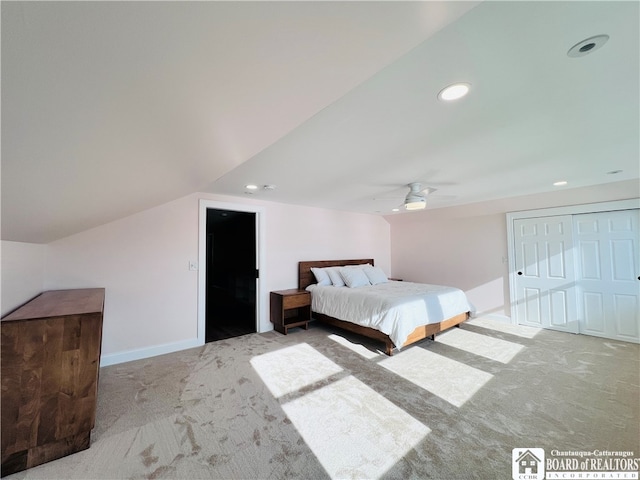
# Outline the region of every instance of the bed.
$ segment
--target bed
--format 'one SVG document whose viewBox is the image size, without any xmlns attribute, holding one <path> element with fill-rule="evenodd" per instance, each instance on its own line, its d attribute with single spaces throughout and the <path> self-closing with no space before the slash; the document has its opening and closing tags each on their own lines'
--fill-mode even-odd
<svg viewBox="0 0 640 480">
<path fill-rule="evenodd" d="M 461 290 L 451 287 L 394 281 L 382 282 L 380 284 L 361 286 L 357 288 L 326 286 L 317 280 L 311 268 L 374 266 L 374 259 L 351 259 L 347 260 L 299 261 L 298 288 L 311 291 L 313 317 L 321 322 L 353 332 L 384 343 L 386 355 L 391 356 L 395 347 L 402 348 L 429 337 L 434 340 L 437 333 L 456 326 L 468 319 L 473 309 Z M 375 303 L 369 306 L 370 301 Z"/>
</svg>

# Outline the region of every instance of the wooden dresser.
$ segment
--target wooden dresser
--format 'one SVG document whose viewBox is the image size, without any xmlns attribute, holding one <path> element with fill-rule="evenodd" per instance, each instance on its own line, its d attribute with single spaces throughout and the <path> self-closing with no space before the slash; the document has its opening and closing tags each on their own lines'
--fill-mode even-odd
<svg viewBox="0 0 640 480">
<path fill-rule="evenodd" d="M 1 476 L 7 475 L 89 448 L 90 436 L 95 420 L 103 316 L 104 288 L 49 291 L 45 292 L 1 319 Z"/>
</svg>

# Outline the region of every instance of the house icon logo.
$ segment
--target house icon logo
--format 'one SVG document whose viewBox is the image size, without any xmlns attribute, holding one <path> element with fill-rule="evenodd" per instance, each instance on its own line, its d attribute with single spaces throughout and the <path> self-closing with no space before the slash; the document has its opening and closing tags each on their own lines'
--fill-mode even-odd
<svg viewBox="0 0 640 480">
<path fill-rule="evenodd" d="M 543 480 L 545 476 L 545 454 L 544 449 L 538 448 L 516 448 L 512 450 L 512 478 L 515 480 Z"/>
</svg>

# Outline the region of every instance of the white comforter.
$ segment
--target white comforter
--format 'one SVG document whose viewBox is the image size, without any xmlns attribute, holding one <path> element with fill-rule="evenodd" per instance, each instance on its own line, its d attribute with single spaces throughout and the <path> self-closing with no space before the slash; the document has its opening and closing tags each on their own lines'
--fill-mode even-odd
<svg viewBox="0 0 640 480">
<path fill-rule="evenodd" d="M 399 348 L 405 343 L 409 335 L 418 326 L 438 322 L 465 312 L 474 312 L 474 308 L 461 290 L 453 287 L 405 282 L 392 281 L 385 283 L 355 288 L 311 285 L 306 289 L 311 292 L 312 302 L 312 310 L 332 317 L 376 329 L 388 335 L 394 343 Z"/>
</svg>

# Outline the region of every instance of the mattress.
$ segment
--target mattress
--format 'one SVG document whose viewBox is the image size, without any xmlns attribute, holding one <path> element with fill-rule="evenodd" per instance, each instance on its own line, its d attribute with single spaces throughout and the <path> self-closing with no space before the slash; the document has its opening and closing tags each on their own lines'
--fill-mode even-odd
<svg viewBox="0 0 640 480">
<path fill-rule="evenodd" d="M 462 290 L 454 287 L 406 282 L 390 281 L 382 284 L 364 286 L 356 288 L 311 285 L 306 289 L 311 292 L 312 304 L 312 311 L 346 321 L 378 330 L 388 335 L 399 349 L 406 341 L 409 335 L 419 326 L 427 324 L 437 323 L 465 312 L 474 312 L 474 308 Z"/>
</svg>

